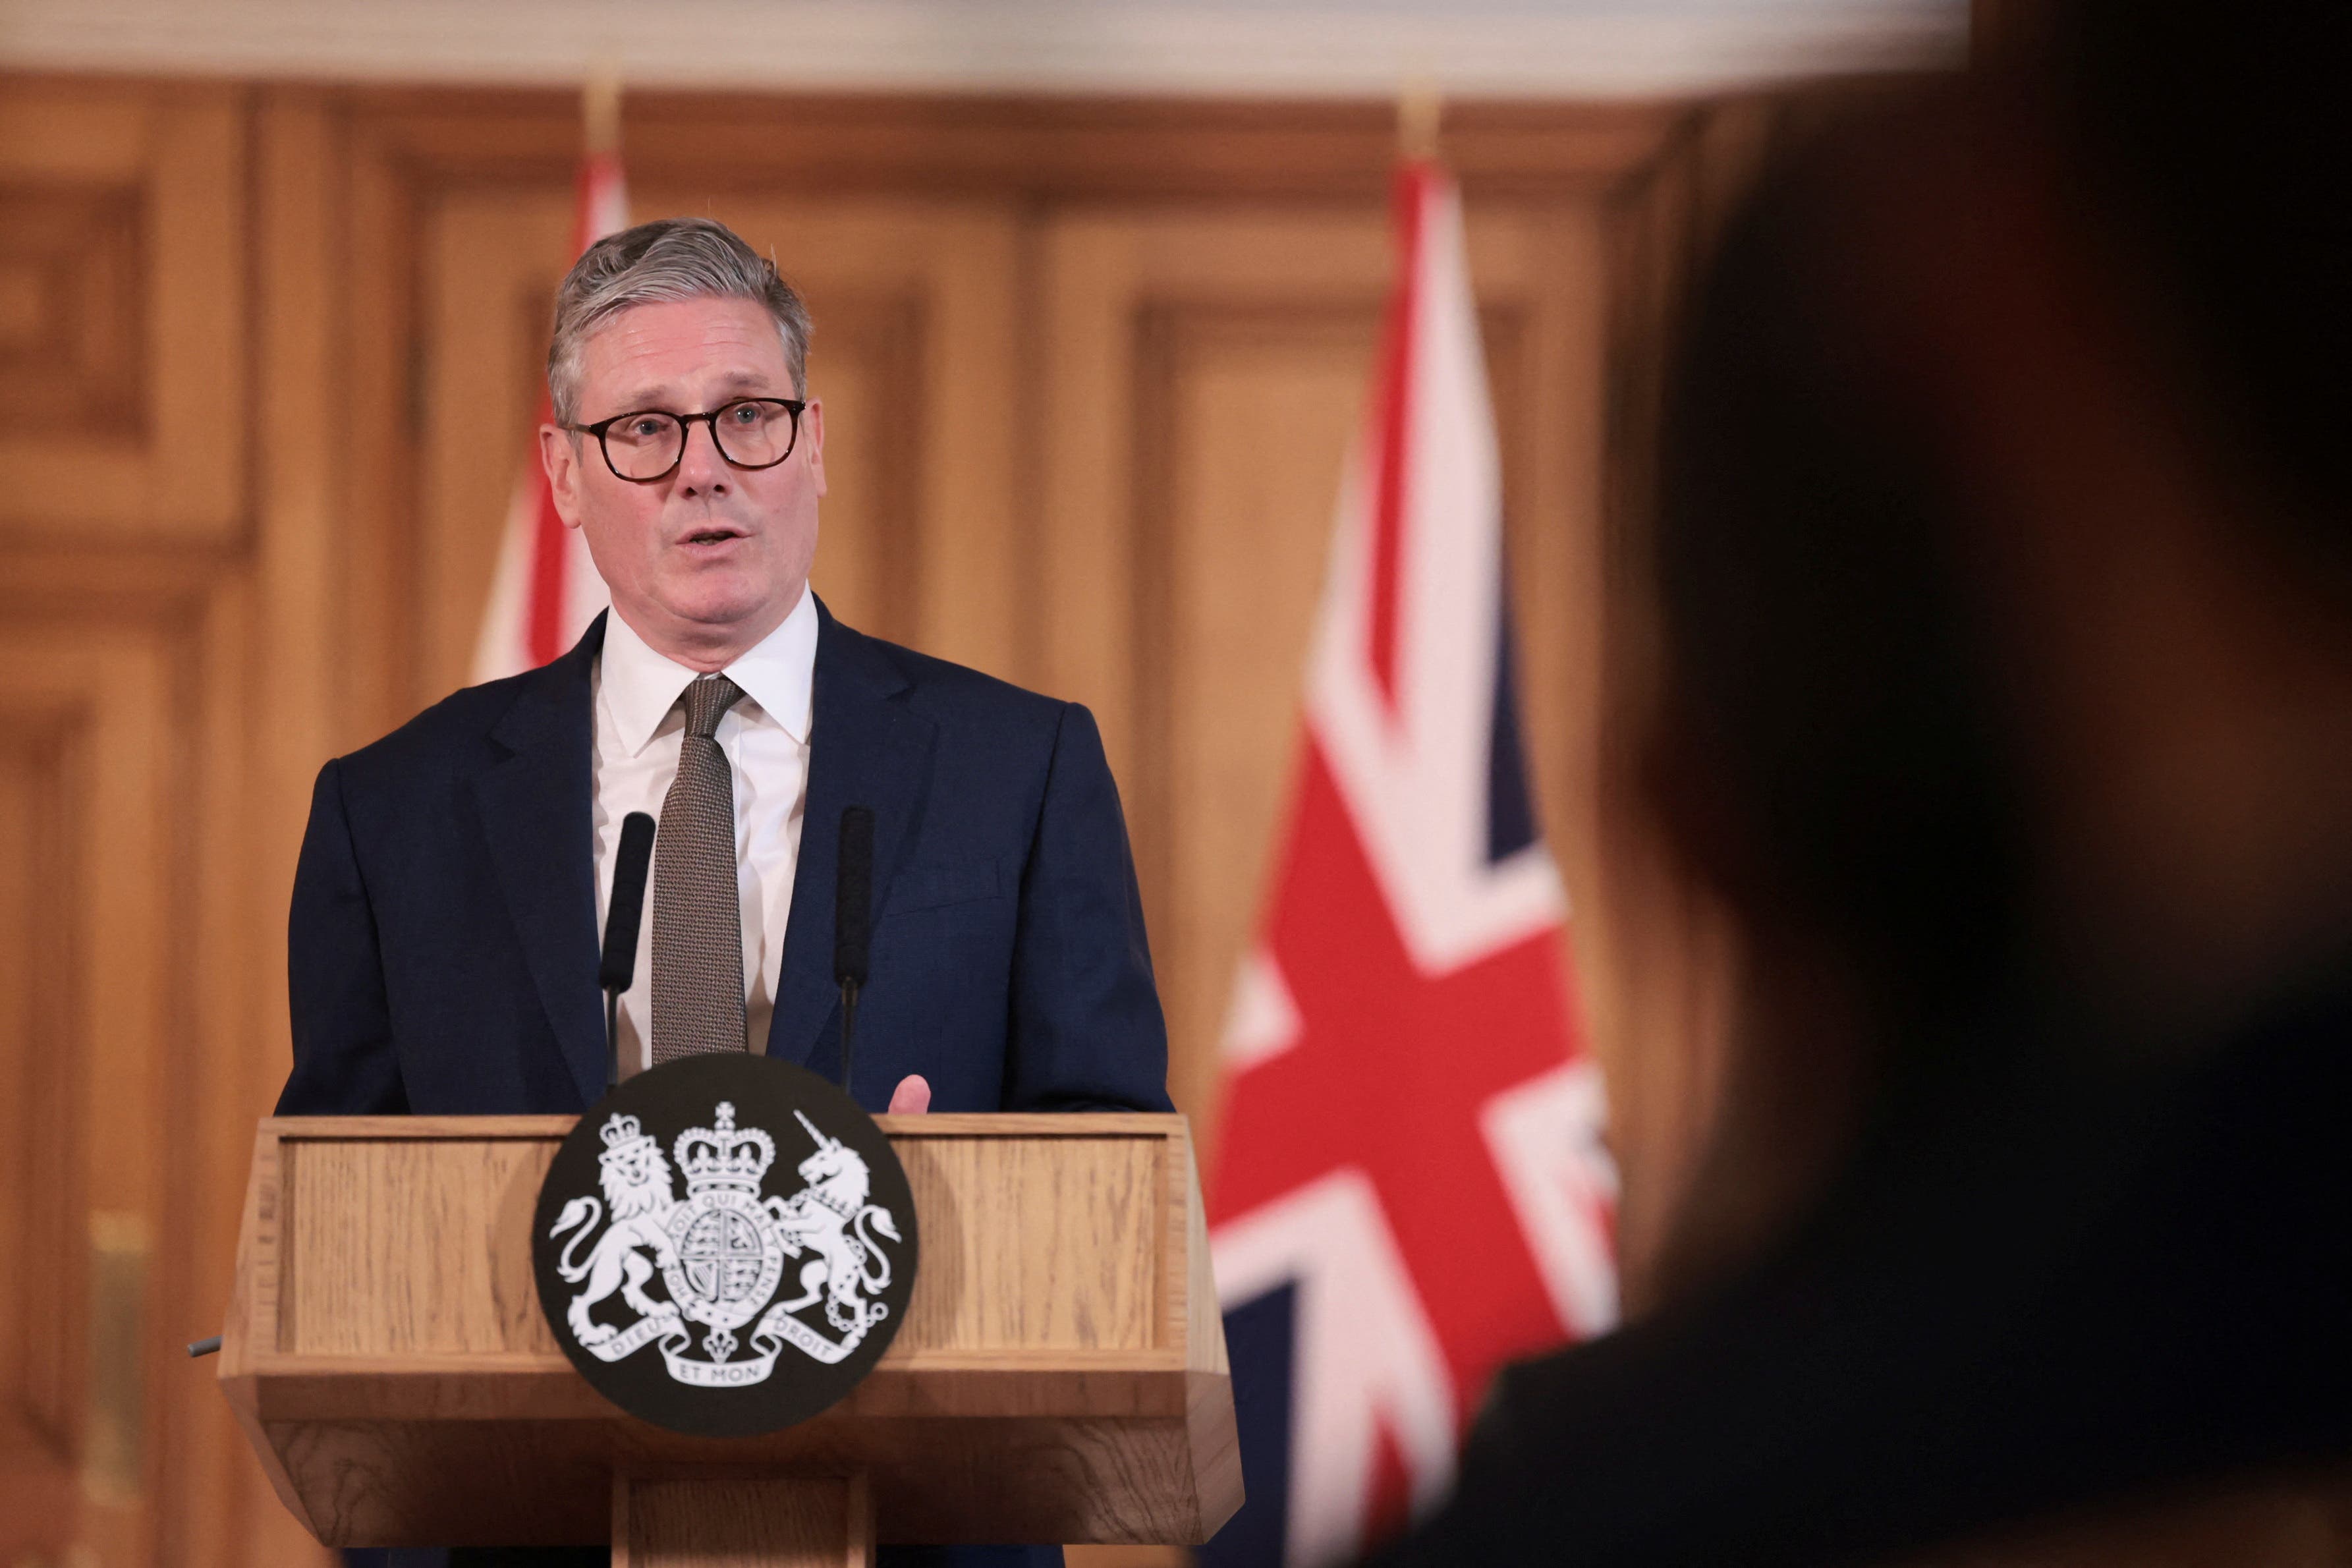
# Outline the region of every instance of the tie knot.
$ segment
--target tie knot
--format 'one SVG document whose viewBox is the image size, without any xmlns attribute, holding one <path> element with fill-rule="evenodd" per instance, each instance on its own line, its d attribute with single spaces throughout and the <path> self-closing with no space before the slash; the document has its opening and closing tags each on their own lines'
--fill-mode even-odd
<svg viewBox="0 0 2352 1568">
<path fill-rule="evenodd" d="M 686 689 L 687 733 L 695 738 L 713 738 L 719 718 L 745 694 L 739 686 L 722 674 L 698 676 Z"/>
</svg>

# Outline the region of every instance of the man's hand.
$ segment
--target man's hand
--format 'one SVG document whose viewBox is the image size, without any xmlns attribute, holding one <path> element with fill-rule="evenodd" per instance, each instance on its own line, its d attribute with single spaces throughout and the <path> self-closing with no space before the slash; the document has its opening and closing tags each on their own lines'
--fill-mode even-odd
<svg viewBox="0 0 2352 1568">
<path fill-rule="evenodd" d="M 889 1114 L 921 1114 L 928 1112 L 930 1098 L 930 1090 L 927 1080 L 919 1075 L 909 1075 L 902 1079 L 894 1090 L 888 1107 Z"/>
</svg>

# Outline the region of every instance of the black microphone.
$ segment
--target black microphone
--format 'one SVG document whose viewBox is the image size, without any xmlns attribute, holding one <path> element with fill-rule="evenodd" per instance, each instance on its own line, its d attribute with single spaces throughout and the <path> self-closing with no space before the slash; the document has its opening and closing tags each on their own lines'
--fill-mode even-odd
<svg viewBox="0 0 2352 1568">
<path fill-rule="evenodd" d="M 599 983 L 605 994 L 608 1035 L 608 1088 L 620 1080 L 617 1011 L 619 996 L 630 987 L 634 977 L 648 868 L 656 829 L 655 818 L 646 812 L 628 813 L 622 825 L 599 972 Z"/>
<path fill-rule="evenodd" d="M 867 807 L 853 805 L 844 809 L 840 819 L 836 889 L 834 976 L 842 996 L 842 1086 L 849 1093 L 856 1012 L 859 992 L 867 980 L 870 940 L 874 813 Z"/>
</svg>

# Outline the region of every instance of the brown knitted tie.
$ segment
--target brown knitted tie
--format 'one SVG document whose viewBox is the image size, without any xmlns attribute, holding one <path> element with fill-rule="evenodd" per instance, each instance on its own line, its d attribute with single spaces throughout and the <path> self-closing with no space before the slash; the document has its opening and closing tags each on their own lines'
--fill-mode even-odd
<svg viewBox="0 0 2352 1568">
<path fill-rule="evenodd" d="M 720 718 L 744 693 L 722 674 L 696 679 L 685 690 L 688 718 L 676 778 L 664 801 L 656 833 L 652 940 L 652 1061 L 656 1065 L 698 1052 L 746 1050 L 746 1012 L 731 771 L 725 754 L 713 737 Z"/>
</svg>

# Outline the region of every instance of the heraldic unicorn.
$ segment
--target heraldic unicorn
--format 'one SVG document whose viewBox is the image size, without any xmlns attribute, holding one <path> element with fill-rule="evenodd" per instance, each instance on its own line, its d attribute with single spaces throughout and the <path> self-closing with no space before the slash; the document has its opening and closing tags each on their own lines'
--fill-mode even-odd
<svg viewBox="0 0 2352 1568">
<path fill-rule="evenodd" d="M 585 1286 L 570 1299 L 566 1321 L 577 1343 L 604 1363 L 618 1362 L 656 1341 L 673 1379 L 699 1387 L 737 1387 L 765 1382 L 787 1342 L 825 1365 L 845 1359 L 890 1310 L 877 1296 L 891 1284 L 891 1260 L 880 1243 L 901 1240 L 890 1211 L 869 1202 L 869 1167 L 858 1152 L 823 1133 L 799 1110 L 793 1112 L 817 1147 L 796 1166 L 804 1186 L 789 1197 L 761 1194 L 761 1183 L 777 1154 L 773 1138 L 757 1127 L 736 1128 L 732 1103 L 719 1102 L 712 1127 L 687 1130 L 673 1145 L 688 1192 L 678 1200 L 668 1158 L 634 1115 L 613 1114 L 601 1128 L 600 1179 L 604 1197 L 578 1196 L 566 1203 L 549 1237 L 572 1233 L 556 1266 L 564 1282 Z M 638 1317 L 622 1327 L 598 1321 L 591 1313 L 615 1294 Z M 805 1258 L 797 1270 L 799 1295 L 772 1304 L 789 1258 Z M 736 1331 L 757 1319 L 750 1333 L 751 1354 L 739 1360 Z M 827 1334 L 794 1315 L 821 1304 Z M 656 1269 L 667 1289 L 667 1301 L 646 1293 Z M 689 1321 L 706 1326 L 697 1357 Z"/>
</svg>

